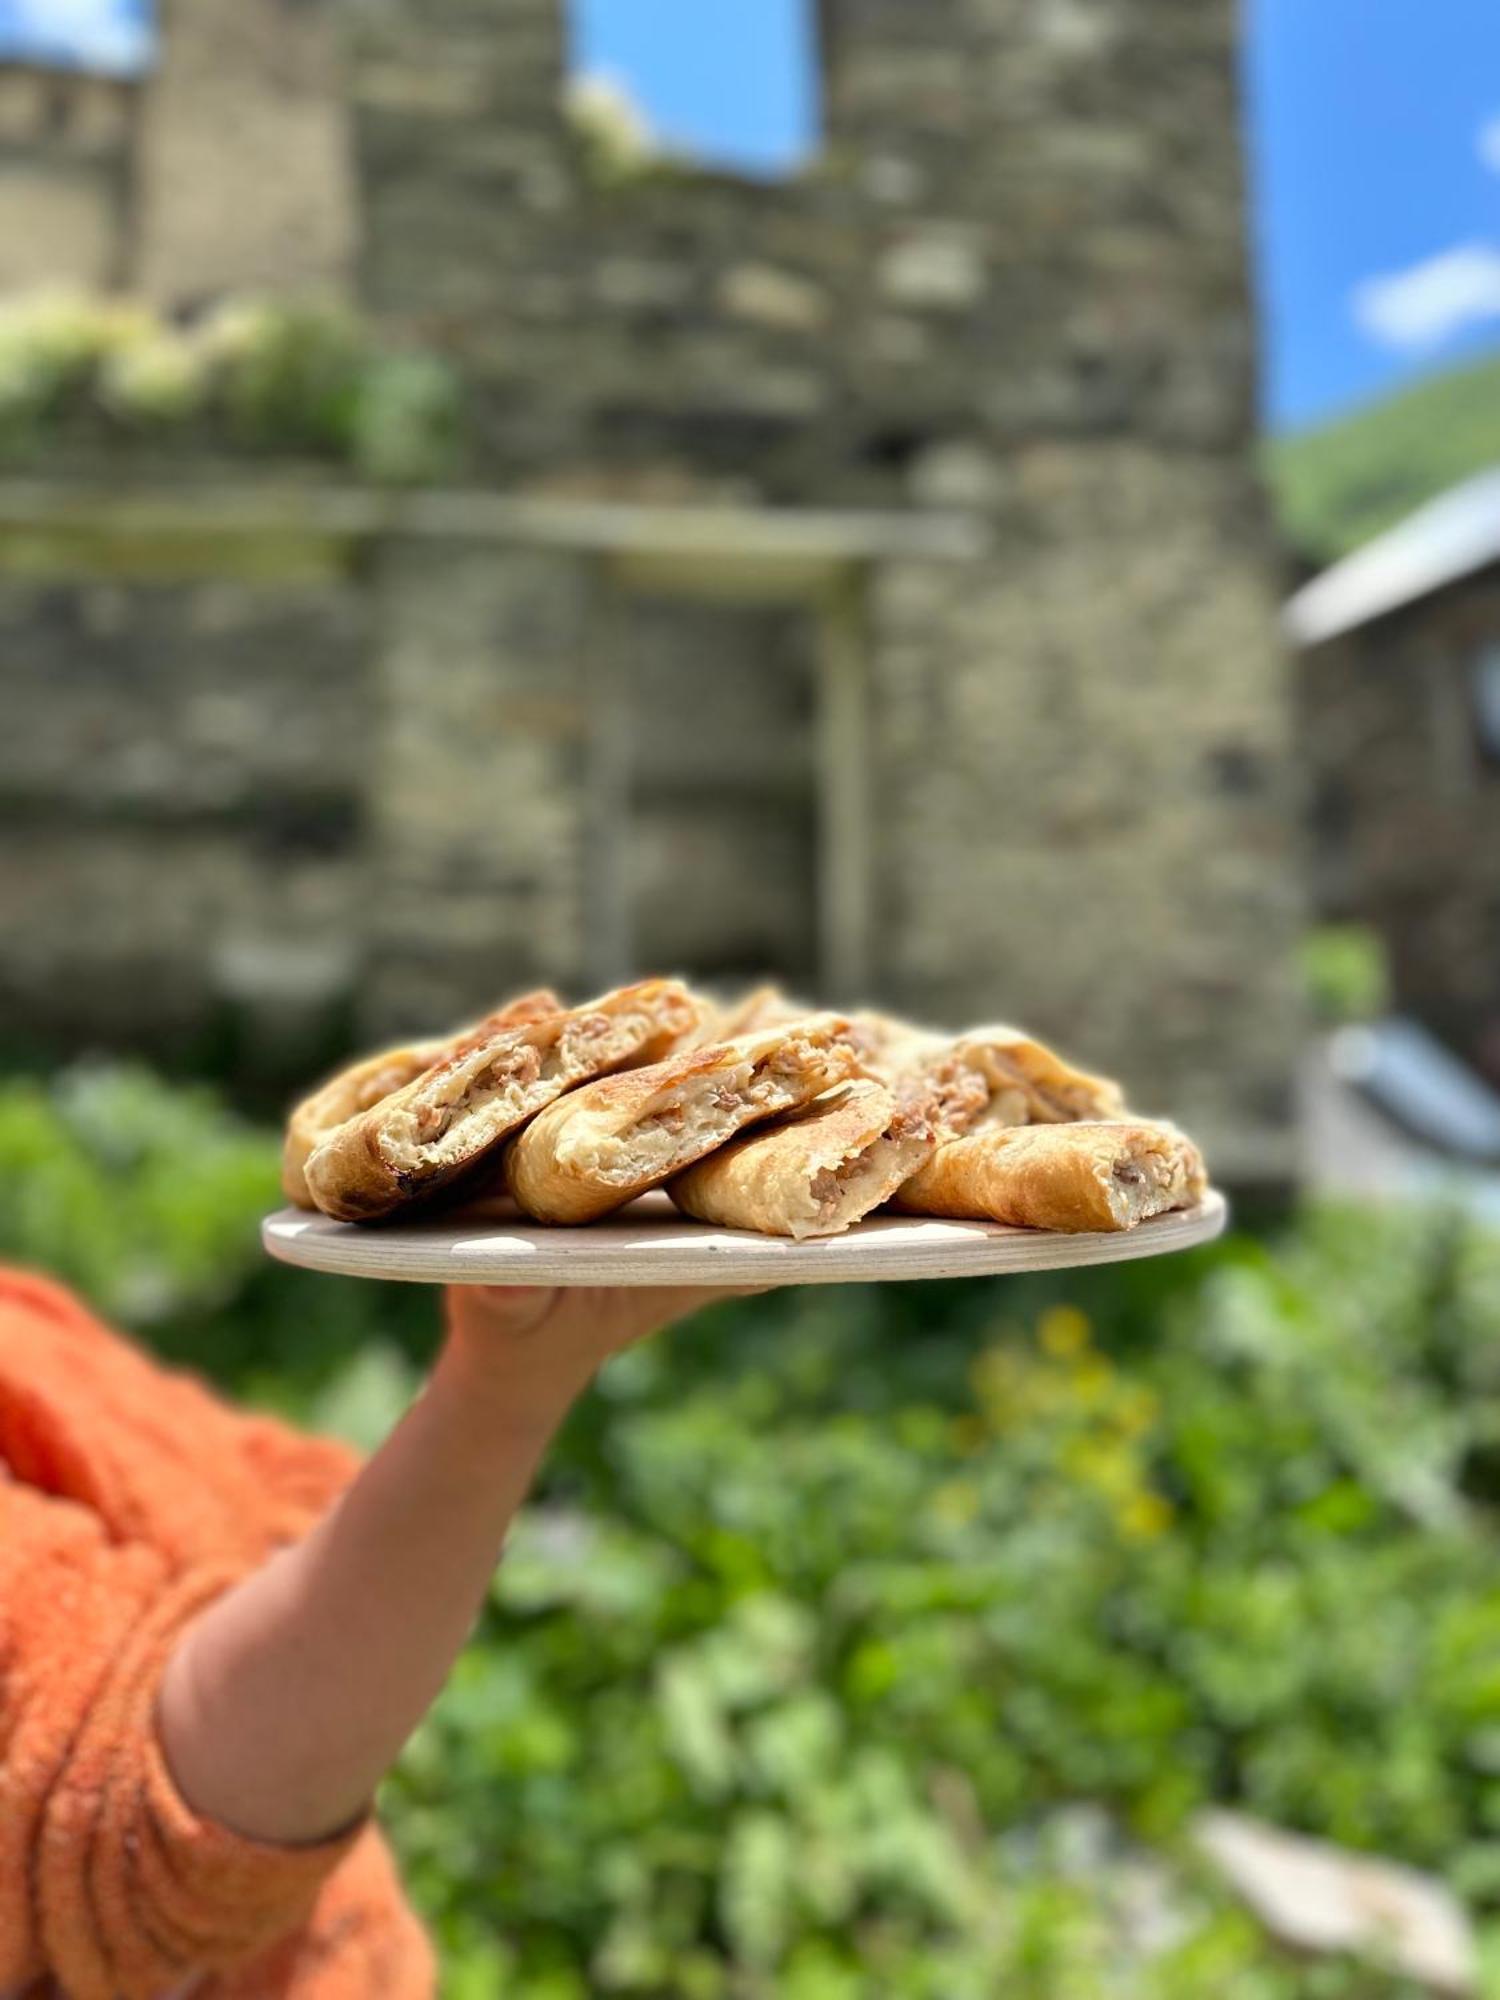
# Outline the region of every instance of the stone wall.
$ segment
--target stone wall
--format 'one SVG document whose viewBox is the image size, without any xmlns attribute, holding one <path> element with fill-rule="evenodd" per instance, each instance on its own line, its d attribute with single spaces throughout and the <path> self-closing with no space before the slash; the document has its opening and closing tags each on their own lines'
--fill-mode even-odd
<svg viewBox="0 0 1500 2000">
<path fill-rule="evenodd" d="M 385 330 L 444 350 L 466 380 L 471 473 L 484 484 L 534 494 L 815 508 L 966 509 L 991 548 L 962 571 L 898 559 L 845 579 L 860 624 L 868 907 L 838 917 L 865 945 L 867 992 L 834 991 L 828 978 L 829 668 L 820 607 L 627 603 L 573 550 L 386 541 L 326 583 L 7 591 L 19 652 L 56 659 L 62 625 L 124 718 L 162 714 L 152 801 L 85 814 L 75 788 L 20 768 L 3 781 L 38 865 L 7 867 L 1 904 L 26 935 L 6 990 L 14 1023 L 42 1018 L 61 967 L 79 1025 L 122 1018 L 161 985 L 163 1019 L 213 1020 L 224 983 L 317 987 L 316 947 L 350 967 L 343 993 L 368 1033 L 460 1014 L 507 986 L 545 978 L 578 990 L 653 963 L 732 974 L 758 966 L 831 999 L 883 998 L 938 1020 L 1019 1017 L 1203 1128 L 1225 1172 L 1279 1171 L 1293 1035 L 1286 962 L 1296 911 L 1287 702 L 1273 621 L 1275 579 L 1250 466 L 1249 350 L 1230 0 L 825 0 L 826 145 L 806 175 L 768 186 L 672 167 L 608 176 L 565 118 L 562 0 L 387 0 L 344 7 L 345 67 L 333 61 L 329 12 L 282 0 L 206 0 L 192 22 L 168 10 L 169 51 L 140 111 L 132 217 L 163 289 L 187 296 L 279 267 L 288 283 L 346 272 L 356 236 L 362 297 Z M 197 695 L 242 704 L 238 805 L 198 806 Z M 307 783 L 302 754 L 347 831 L 266 859 Z M 216 141 L 215 54 L 260 80 Z M 30 698 L 66 735 L 82 697 L 38 678 Z M 345 119 L 353 136 L 359 227 L 349 223 L 337 156 Z M 274 61 L 309 38 L 277 128 Z M 292 183 L 313 202 L 306 235 L 286 224 Z M 277 716 L 301 738 L 265 767 Z M 239 249 L 214 233 L 245 194 Z M 55 912 L 76 891 L 86 922 L 59 925 Z"/>
<path fill-rule="evenodd" d="M 0 590 L 0 657 L 5 658 L 8 728 L 0 734 L 0 1040 L 8 1048 L 140 1047 L 169 1062 L 285 1072 L 343 1038 L 363 944 L 368 868 L 362 838 L 371 711 L 365 679 L 368 608 L 349 582 L 247 583 L 228 578 L 194 584 L 7 578 Z"/>
<path fill-rule="evenodd" d="M 468 0 L 395 1 L 355 24 L 351 70 L 366 220 L 365 295 L 378 315 L 444 341 L 468 376 L 479 459 L 491 478 L 557 492 L 814 505 L 963 506 L 989 522 L 996 553 L 959 577 L 901 564 L 874 575 L 869 620 L 873 986 L 884 997 L 941 1020 L 1011 1013 L 1126 1076 L 1140 1101 L 1176 1107 L 1244 1169 L 1280 1158 L 1294 1021 L 1286 961 L 1298 903 L 1288 699 L 1273 623 L 1275 568 L 1248 461 L 1250 362 L 1230 7 L 1151 0 L 829 0 L 823 12 L 827 143 L 807 175 L 779 186 L 671 169 L 602 180 L 563 119 L 561 10 L 549 0 L 521 0 L 495 37 Z M 760 894 L 768 867 L 808 879 L 809 863 L 739 827 L 732 858 L 715 858 L 722 809 L 699 838 L 659 833 L 692 755 L 688 744 L 651 770 L 625 826 L 663 938 L 690 957 L 693 907 Z M 809 711 L 785 738 L 792 759 L 817 760 Z M 796 956 L 785 899 L 767 956 Z"/>
<path fill-rule="evenodd" d="M 372 858 L 382 889 L 373 916 L 377 946 L 366 1010 L 379 1026 L 416 1027 L 489 1005 L 505 988 L 553 982 L 579 992 L 589 979 L 587 875 L 589 732 L 584 636 L 589 592 L 575 558 L 543 552 L 458 547 L 396 547 L 385 552 L 376 577 L 378 646 L 375 700 L 385 722 L 370 783 Z"/>
<path fill-rule="evenodd" d="M 874 707 L 882 790 L 879 822 L 883 985 L 906 1006 L 953 1021 L 980 1011 L 1018 1018 L 1125 1079 L 1135 1102 L 1174 1113 L 1211 1137 L 1225 1166 L 1273 1157 L 1287 1120 L 1287 1054 L 1297 1035 L 1283 953 L 1299 910 L 1300 880 L 1283 669 L 1268 641 L 1257 510 L 1211 461 L 1166 460 L 1142 446 L 1038 446 L 1020 456 L 1002 548 L 988 574 L 955 596 L 953 575 L 897 567 L 877 587 Z"/>
<path fill-rule="evenodd" d="M 375 14 L 351 13 L 368 300 L 380 313 L 444 337 L 472 373 L 480 447 L 497 476 L 660 490 L 709 486 L 791 501 L 924 499 L 957 478 L 967 498 L 986 487 L 986 457 L 1020 439 L 1054 434 L 1150 436 L 1164 447 L 1239 453 L 1248 433 L 1249 324 L 1244 287 L 1231 10 L 1226 0 L 1187 9 L 1166 0 L 926 0 L 919 9 L 877 0 L 831 0 L 825 10 L 826 148 L 805 178 L 777 187 L 672 170 L 600 186 L 563 122 L 561 0 L 514 0 L 501 33 L 469 0 L 391 0 Z"/>
<path fill-rule="evenodd" d="M 157 0 L 158 58 L 140 82 L 123 82 L 71 72 L 0 63 L 0 295 L 40 288 L 126 289 L 173 308 L 198 306 L 227 292 L 284 291 L 348 292 L 356 274 L 359 211 L 338 27 L 330 7 L 297 0 Z"/>
<path fill-rule="evenodd" d="M 810 732 L 814 668 L 803 620 L 633 599 L 611 591 L 584 558 L 539 550 L 391 545 L 378 558 L 377 708 L 386 720 L 371 776 L 372 861 L 382 886 L 365 1010 L 372 1027 L 408 1030 L 479 1007 L 507 986 L 548 983 L 582 994 L 647 970 L 682 970 L 700 978 L 753 979 L 772 969 L 801 991 L 817 986 L 816 891 L 812 876 L 817 775 Z"/>
<path fill-rule="evenodd" d="M 59 283 L 105 289 L 124 277 L 128 206 L 128 167 L 135 94 L 131 85 L 0 64 L 0 295 Z"/>
<path fill-rule="evenodd" d="M 1 741 L 0 1045 L 136 1046 L 188 1064 L 229 1059 L 242 1071 L 288 1076 L 347 1038 L 430 1029 L 524 985 L 550 983 L 580 995 L 653 964 L 731 981 L 775 969 L 802 992 L 817 986 L 812 652 L 805 618 L 627 599 L 604 590 L 586 558 L 554 551 L 393 539 L 294 564 L 295 544 L 251 552 L 231 536 L 192 553 L 222 573 L 187 581 L 182 546 L 132 544 L 133 576 L 104 574 L 114 538 L 61 565 L 54 536 L 47 577 L 0 573 L 0 642 L 14 727 Z"/>
<path fill-rule="evenodd" d="M 133 288 L 168 304 L 196 305 L 227 292 L 348 289 L 355 273 L 358 207 L 337 31 L 328 7 L 302 0 L 158 0 L 159 57 L 142 90 L 128 272 Z"/>
<path fill-rule="evenodd" d="M 1302 730 L 1310 755 L 1315 897 L 1321 915 L 1372 924 L 1388 944 L 1396 1005 L 1419 1016 L 1500 1085 L 1500 768 L 1479 740 L 1471 678 L 1479 648 L 1500 634 L 1500 575 L 1493 570 L 1307 655 L 1297 678 Z"/>
</svg>

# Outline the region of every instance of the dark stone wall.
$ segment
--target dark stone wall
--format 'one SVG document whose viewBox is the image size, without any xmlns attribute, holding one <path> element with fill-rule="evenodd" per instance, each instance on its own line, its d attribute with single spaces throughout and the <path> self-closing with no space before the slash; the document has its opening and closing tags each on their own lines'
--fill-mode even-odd
<svg viewBox="0 0 1500 2000">
<path fill-rule="evenodd" d="M 340 276 L 357 233 L 357 290 L 382 328 L 445 351 L 466 381 L 471 476 L 501 489 L 630 501 L 966 511 L 986 531 L 990 553 L 962 567 L 884 560 L 845 580 L 862 626 L 869 909 L 829 911 L 818 817 L 830 793 L 818 610 L 631 603 L 577 550 L 384 541 L 327 583 L 77 589 L 67 601 L 6 583 L 7 619 L 43 724 L 43 753 L 0 784 L 37 860 L 0 865 L 0 917 L 24 938 L 5 977 L 5 1019 L 192 1026 L 253 988 L 285 1038 L 336 990 L 369 1033 L 460 1017 L 510 986 L 546 980 L 580 992 L 637 965 L 815 980 L 821 932 L 864 930 L 867 992 L 935 1021 L 1019 1018 L 1201 1129 L 1226 1175 L 1281 1171 L 1295 1021 L 1287 969 L 1299 905 L 1290 714 L 1274 623 L 1275 569 L 1251 465 L 1250 352 L 1231 0 L 825 0 L 825 144 L 804 175 L 771 186 L 614 156 L 566 114 L 563 0 L 234 0 L 173 0 L 169 57 L 138 112 L 136 209 L 158 271 L 195 271 L 195 286 Z M 217 46 L 256 83 L 222 149 L 202 118 Z M 97 803 L 69 775 L 85 729 L 102 731 Z M 283 16 L 307 53 L 294 91 L 275 89 Z M 340 204 L 339 133 L 351 133 L 359 226 Z M 238 249 L 213 221 L 254 188 Z M 282 197 L 299 178 L 316 198 L 305 232 Z M 56 693 L 56 662 L 78 655 L 78 689 Z"/>
<path fill-rule="evenodd" d="M 135 90 L 123 83 L 0 64 L 0 295 L 44 285 L 111 286 L 124 277 Z"/>
<path fill-rule="evenodd" d="M 174 1063 L 285 1067 L 345 1030 L 366 908 L 365 797 L 372 720 L 366 681 L 367 606 L 346 582 L 268 587 L 231 581 L 153 585 L 7 579 L 0 591 L 0 641 L 11 727 L 0 735 L 0 1043 L 49 1051 L 132 1044 Z"/>
<path fill-rule="evenodd" d="M 782 186 L 665 169 L 602 182 L 563 116 L 563 50 L 558 0 L 516 0 L 500 27 L 462 0 L 392 1 L 372 16 L 352 15 L 354 100 L 365 213 L 364 291 L 376 310 L 445 341 L 470 369 L 482 455 L 497 476 L 625 482 L 649 491 L 695 482 L 787 501 L 924 499 L 942 484 L 944 445 L 975 455 L 1027 436 L 1149 436 L 1171 448 L 1237 452 L 1248 432 L 1249 324 L 1245 299 L 1231 8 L 1220 0 L 1187 8 L 1170 0 L 923 0 L 921 7 L 832 0 L 825 10 L 826 145 L 808 173 Z"/>
<path fill-rule="evenodd" d="M 774 186 L 667 168 L 607 171 L 564 117 L 561 8 L 523 0 L 494 34 L 465 0 L 392 1 L 354 34 L 355 121 L 366 207 L 364 290 L 374 311 L 446 344 L 469 376 L 478 457 L 492 478 L 564 492 L 818 505 L 963 506 L 991 524 L 994 555 L 959 573 L 898 563 L 874 575 L 869 608 L 874 984 L 881 996 L 939 1020 L 1018 1015 L 1125 1075 L 1138 1099 L 1198 1121 L 1226 1160 L 1267 1162 L 1280 1146 L 1295 1025 L 1286 967 L 1299 896 L 1287 695 L 1273 627 L 1274 564 L 1249 464 L 1251 367 L 1231 9 L 1226 0 L 827 0 L 823 13 L 826 142 L 806 174 Z M 770 969 L 796 964 L 795 911 L 809 868 L 746 820 L 731 843 L 740 865 L 716 868 L 708 822 L 697 848 L 710 900 L 765 904 L 767 879 L 779 880 L 781 914 L 766 932 Z M 684 764 L 640 788 L 627 829 L 640 880 L 666 883 L 692 841 L 669 828 Z M 679 957 L 713 925 L 689 926 L 699 887 L 685 890 Z M 793 758 L 815 752 L 807 716 L 786 734 Z"/>
<path fill-rule="evenodd" d="M 1500 1085 L 1500 760 L 1484 746 L 1478 729 L 1473 674 L 1480 648 L 1500 642 L 1500 572 L 1492 570 L 1342 640 L 1311 651 L 1298 672 L 1303 738 L 1308 747 L 1316 903 L 1325 917 L 1371 923 L 1388 943 L 1395 1003 L 1419 1016 Z"/>
</svg>

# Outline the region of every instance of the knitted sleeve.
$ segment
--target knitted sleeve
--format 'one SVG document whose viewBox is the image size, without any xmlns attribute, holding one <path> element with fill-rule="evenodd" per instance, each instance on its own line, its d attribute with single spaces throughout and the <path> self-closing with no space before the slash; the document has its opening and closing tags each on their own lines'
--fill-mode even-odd
<svg viewBox="0 0 1500 2000">
<path fill-rule="evenodd" d="M 376 1832 L 360 1829 L 316 1846 L 285 1848 L 245 1839 L 194 1814 L 175 1787 L 157 1737 L 153 1714 L 162 1671 L 179 1634 L 201 1608 L 314 1519 L 351 1473 L 349 1453 L 233 1412 L 191 1381 L 165 1373 L 103 1329 L 67 1295 L 41 1282 L 0 1271 L 0 1993 L 48 1976 L 74 2000 L 156 2000 L 210 1974 L 213 1995 L 285 1993 L 331 2000 L 379 1991 L 395 2000 L 428 2000 L 432 1965 L 420 1930 L 405 1908 Z"/>
</svg>

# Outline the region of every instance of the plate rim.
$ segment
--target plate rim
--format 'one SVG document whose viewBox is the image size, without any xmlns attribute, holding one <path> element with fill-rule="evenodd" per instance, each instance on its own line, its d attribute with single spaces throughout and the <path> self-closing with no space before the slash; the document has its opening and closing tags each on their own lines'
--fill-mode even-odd
<svg viewBox="0 0 1500 2000">
<path fill-rule="evenodd" d="M 1121 1232 L 1058 1232 L 1022 1229 L 986 1222 L 882 1213 L 837 1236 L 795 1241 L 690 1221 L 658 1206 L 643 1216 L 634 1202 L 615 1222 L 568 1228 L 476 1214 L 465 1228 L 464 1211 L 450 1211 L 418 1223 L 350 1224 L 296 1207 L 283 1207 L 262 1219 L 261 1244 L 272 1258 L 293 1267 L 329 1275 L 428 1284 L 542 1283 L 560 1286 L 736 1284 L 772 1280 L 788 1284 L 911 1281 L 1102 1266 L 1175 1253 L 1214 1241 L 1227 1227 L 1230 1205 L 1221 1190 L 1210 1188 L 1203 1201 Z M 651 1226 L 651 1239 L 620 1239 L 618 1224 Z M 664 1275 L 663 1264 L 680 1270 L 683 1258 L 700 1267 L 678 1276 Z"/>
</svg>

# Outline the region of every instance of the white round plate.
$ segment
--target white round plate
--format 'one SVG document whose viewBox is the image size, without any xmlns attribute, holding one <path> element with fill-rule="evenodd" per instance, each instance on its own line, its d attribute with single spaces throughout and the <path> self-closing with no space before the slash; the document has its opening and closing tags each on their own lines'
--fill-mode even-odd
<svg viewBox="0 0 1500 2000">
<path fill-rule="evenodd" d="M 1212 1191 L 1201 1204 L 1118 1233 L 1054 1233 L 983 1223 L 881 1214 L 838 1236 L 797 1242 L 699 1223 L 681 1217 L 663 1195 L 646 1195 L 613 1217 L 576 1229 L 528 1223 L 509 1203 L 482 1203 L 422 1219 L 369 1226 L 342 1223 L 292 1207 L 274 1213 L 261 1225 L 265 1247 L 274 1258 L 309 1269 L 366 1278 L 430 1283 L 539 1284 L 557 1286 L 800 1284 L 952 1278 L 1099 1265 L 1160 1255 L 1204 1244 L 1221 1234 L 1228 1214 L 1224 1196 Z"/>
</svg>

